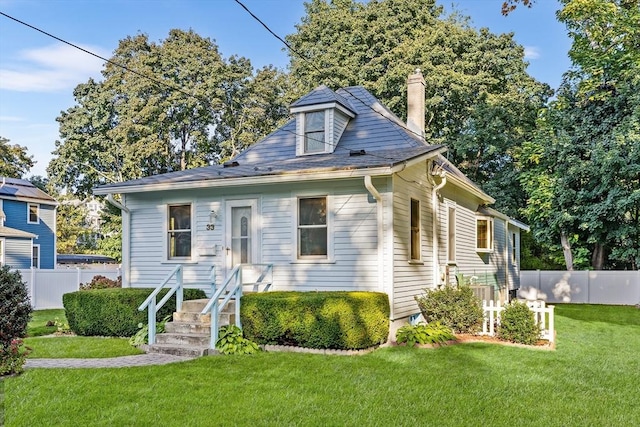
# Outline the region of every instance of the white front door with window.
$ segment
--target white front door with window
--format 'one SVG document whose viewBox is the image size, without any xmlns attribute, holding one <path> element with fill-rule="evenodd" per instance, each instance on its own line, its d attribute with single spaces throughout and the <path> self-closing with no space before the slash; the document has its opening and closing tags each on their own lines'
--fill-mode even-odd
<svg viewBox="0 0 640 427">
<path fill-rule="evenodd" d="M 226 261 L 227 275 L 236 266 L 240 264 L 254 264 L 259 262 L 258 257 L 258 241 L 257 200 L 232 200 L 226 202 Z M 250 278 L 244 278 L 246 282 Z M 248 272 L 245 268 L 243 273 Z"/>
</svg>

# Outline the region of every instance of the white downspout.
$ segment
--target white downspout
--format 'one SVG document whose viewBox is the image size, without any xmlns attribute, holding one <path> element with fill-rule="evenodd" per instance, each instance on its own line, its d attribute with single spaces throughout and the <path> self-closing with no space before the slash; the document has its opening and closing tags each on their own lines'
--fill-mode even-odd
<svg viewBox="0 0 640 427">
<path fill-rule="evenodd" d="M 439 203 L 437 193 L 441 189 L 446 185 L 446 172 L 442 169 L 438 175 L 442 178 L 440 184 L 436 185 L 431 172 L 431 168 L 429 166 L 427 174 L 432 185 L 432 207 L 433 205 L 432 214 L 432 226 L 433 270 L 433 280 L 434 286 L 438 286 L 440 282 L 440 277 L 438 233 Z M 433 164 L 430 160 L 430 166 Z"/>
<path fill-rule="evenodd" d="M 112 194 L 108 194 L 106 198 L 107 201 L 114 206 L 120 209 L 122 214 L 122 266 L 121 270 L 122 282 L 122 287 L 127 288 L 131 287 L 129 276 L 130 274 L 130 226 L 130 210 L 123 204 L 114 199 Z M 126 203 L 124 194 L 122 195 L 123 201 Z"/>
<path fill-rule="evenodd" d="M 384 269 L 384 228 L 383 215 L 384 211 L 383 206 L 383 197 L 373 185 L 371 176 L 367 174 L 364 178 L 364 184 L 369 193 L 375 198 L 377 207 L 377 229 L 378 227 L 377 236 L 378 234 L 377 242 L 378 264 L 378 285 L 381 292 L 385 292 Z M 393 318 L 393 291 L 387 292 L 389 296 L 392 316 Z"/>
</svg>

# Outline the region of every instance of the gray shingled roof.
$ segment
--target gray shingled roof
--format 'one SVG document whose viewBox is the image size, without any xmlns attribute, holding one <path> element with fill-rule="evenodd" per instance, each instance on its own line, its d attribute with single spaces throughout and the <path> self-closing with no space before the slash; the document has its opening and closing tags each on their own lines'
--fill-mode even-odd
<svg viewBox="0 0 640 427">
<path fill-rule="evenodd" d="M 96 194 L 104 194 L 126 188 L 157 184 L 219 180 L 246 177 L 256 177 L 292 173 L 325 172 L 383 167 L 391 167 L 432 152 L 442 151 L 443 146 L 429 144 L 421 137 L 408 130 L 399 118 L 392 113 L 365 89 L 359 86 L 344 88 L 334 92 L 325 86 L 321 86 L 296 102 L 294 106 L 309 105 L 313 103 L 340 102 L 353 111 L 356 117 L 351 119 L 333 153 L 302 156 L 296 156 L 296 120 L 292 120 L 243 152 L 234 159 L 239 165 L 234 167 L 224 167 L 219 165 L 197 168 L 147 177 L 122 183 L 104 185 L 97 188 Z M 367 154 L 351 157 L 350 152 L 363 150 Z"/>
<path fill-rule="evenodd" d="M 26 180 L 12 178 L 0 177 L 0 199 L 29 199 L 43 203 L 52 204 L 56 204 L 55 199 L 36 187 L 30 182 Z"/>
<path fill-rule="evenodd" d="M 0 237 L 4 237 L 25 238 L 35 238 L 38 237 L 34 234 L 27 232 L 19 230 L 4 226 L 0 226 Z"/>
</svg>

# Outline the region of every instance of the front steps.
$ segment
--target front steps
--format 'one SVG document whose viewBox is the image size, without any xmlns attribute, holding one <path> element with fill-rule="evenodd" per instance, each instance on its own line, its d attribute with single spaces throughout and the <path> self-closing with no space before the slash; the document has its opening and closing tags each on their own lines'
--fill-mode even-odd
<svg viewBox="0 0 640 427">
<path fill-rule="evenodd" d="M 210 314 L 200 314 L 209 301 L 208 299 L 183 301 L 181 311 L 173 313 L 173 321 L 165 323 L 165 332 L 156 335 L 156 343 L 147 347 L 147 353 L 157 353 L 191 357 L 198 357 L 208 354 L 213 350 L 209 349 L 210 344 L 211 320 Z M 219 317 L 219 326 L 235 323 L 235 301 L 230 301 Z"/>
</svg>

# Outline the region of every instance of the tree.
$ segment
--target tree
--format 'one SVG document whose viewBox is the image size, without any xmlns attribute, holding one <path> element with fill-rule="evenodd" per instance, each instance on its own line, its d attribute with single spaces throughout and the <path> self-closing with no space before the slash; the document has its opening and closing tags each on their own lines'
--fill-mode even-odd
<svg viewBox="0 0 640 427">
<path fill-rule="evenodd" d="M 258 99 L 267 92 L 274 98 L 285 91 L 286 80 L 281 72 L 274 69 L 265 69 L 255 74 L 248 59 L 232 57 L 226 62 L 221 56 L 215 43 L 191 31 L 171 30 L 167 39 L 158 43 L 150 42 L 145 34 L 124 38 L 103 71 L 103 81 L 90 80 L 74 89 L 76 104 L 58 117 L 61 139 L 56 142 L 55 158 L 49 163 L 48 172 L 55 184 L 66 188 L 80 198 L 86 197 L 94 186 L 215 163 L 230 156 L 272 131 L 287 113 L 273 98 Z M 247 126 L 248 121 L 239 119 L 255 108 L 257 102 L 265 113 Z"/>
<path fill-rule="evenodd" d="M 9 139 L 0 136 L 0 176 L 14 178 L 20 178 L 24 176 L 34 164 L 32 157 L 27 154 L 27 148 L 17 144 L 11 145 Z"/>
<path fill-rule="evenodd" d="M 541 241 L 549 247 L 559 241 L 563 246 L 567 268 L 571 270 L 576 253 L 587 259 L 593 268 L 637 268 L 640 264 L 640 98 L 640 55 L 638 51 L 640 10 L 638 1 L 576 0 L 563 0 L 564 7 L 557 15 L 566 24 L 574 41 L 570 53 L 574 67 L 566 73 L 557 98 L 541 115 L 535 137 L 522 152 L 524 172 L 520 177 L 528 193 L 527 216 Z"/>
<path fill-rule="evenodd" d="M 478 31 L 469 26 L 466 19 L 456 15 L 442 17 L 442 9 L 432 0 L 385 0 L 362 3 L 354 0 L 314 0 L 306 4 L 306 14 L 296 32 L 286 38 L 296 52 L 302 54 L 304 58 L 291 54 L 291 77 L 297 84 L 295 89 L 297 97 L 322 83 L 333 88 L 362 84 L 391 109 L 402 116 L 406 115 L 406 77 L 418 67 L 422 70 L 426 81 L 427 141 L 449 144 L 449 156 L 468 176 L 494 195 L 499 202 L 496 207 L 512 215 L 518 215 L 518 207 L 524 204 L 524 196 L 518 184 L 513 153 L 534 128 L 537 110 L 543 106 L 550 94 L 549 87 L 536 81 L 527 74 L 523 48 L 514 41 L 512 34 L 495 35 L 484 29 Z"/>
</svg>

